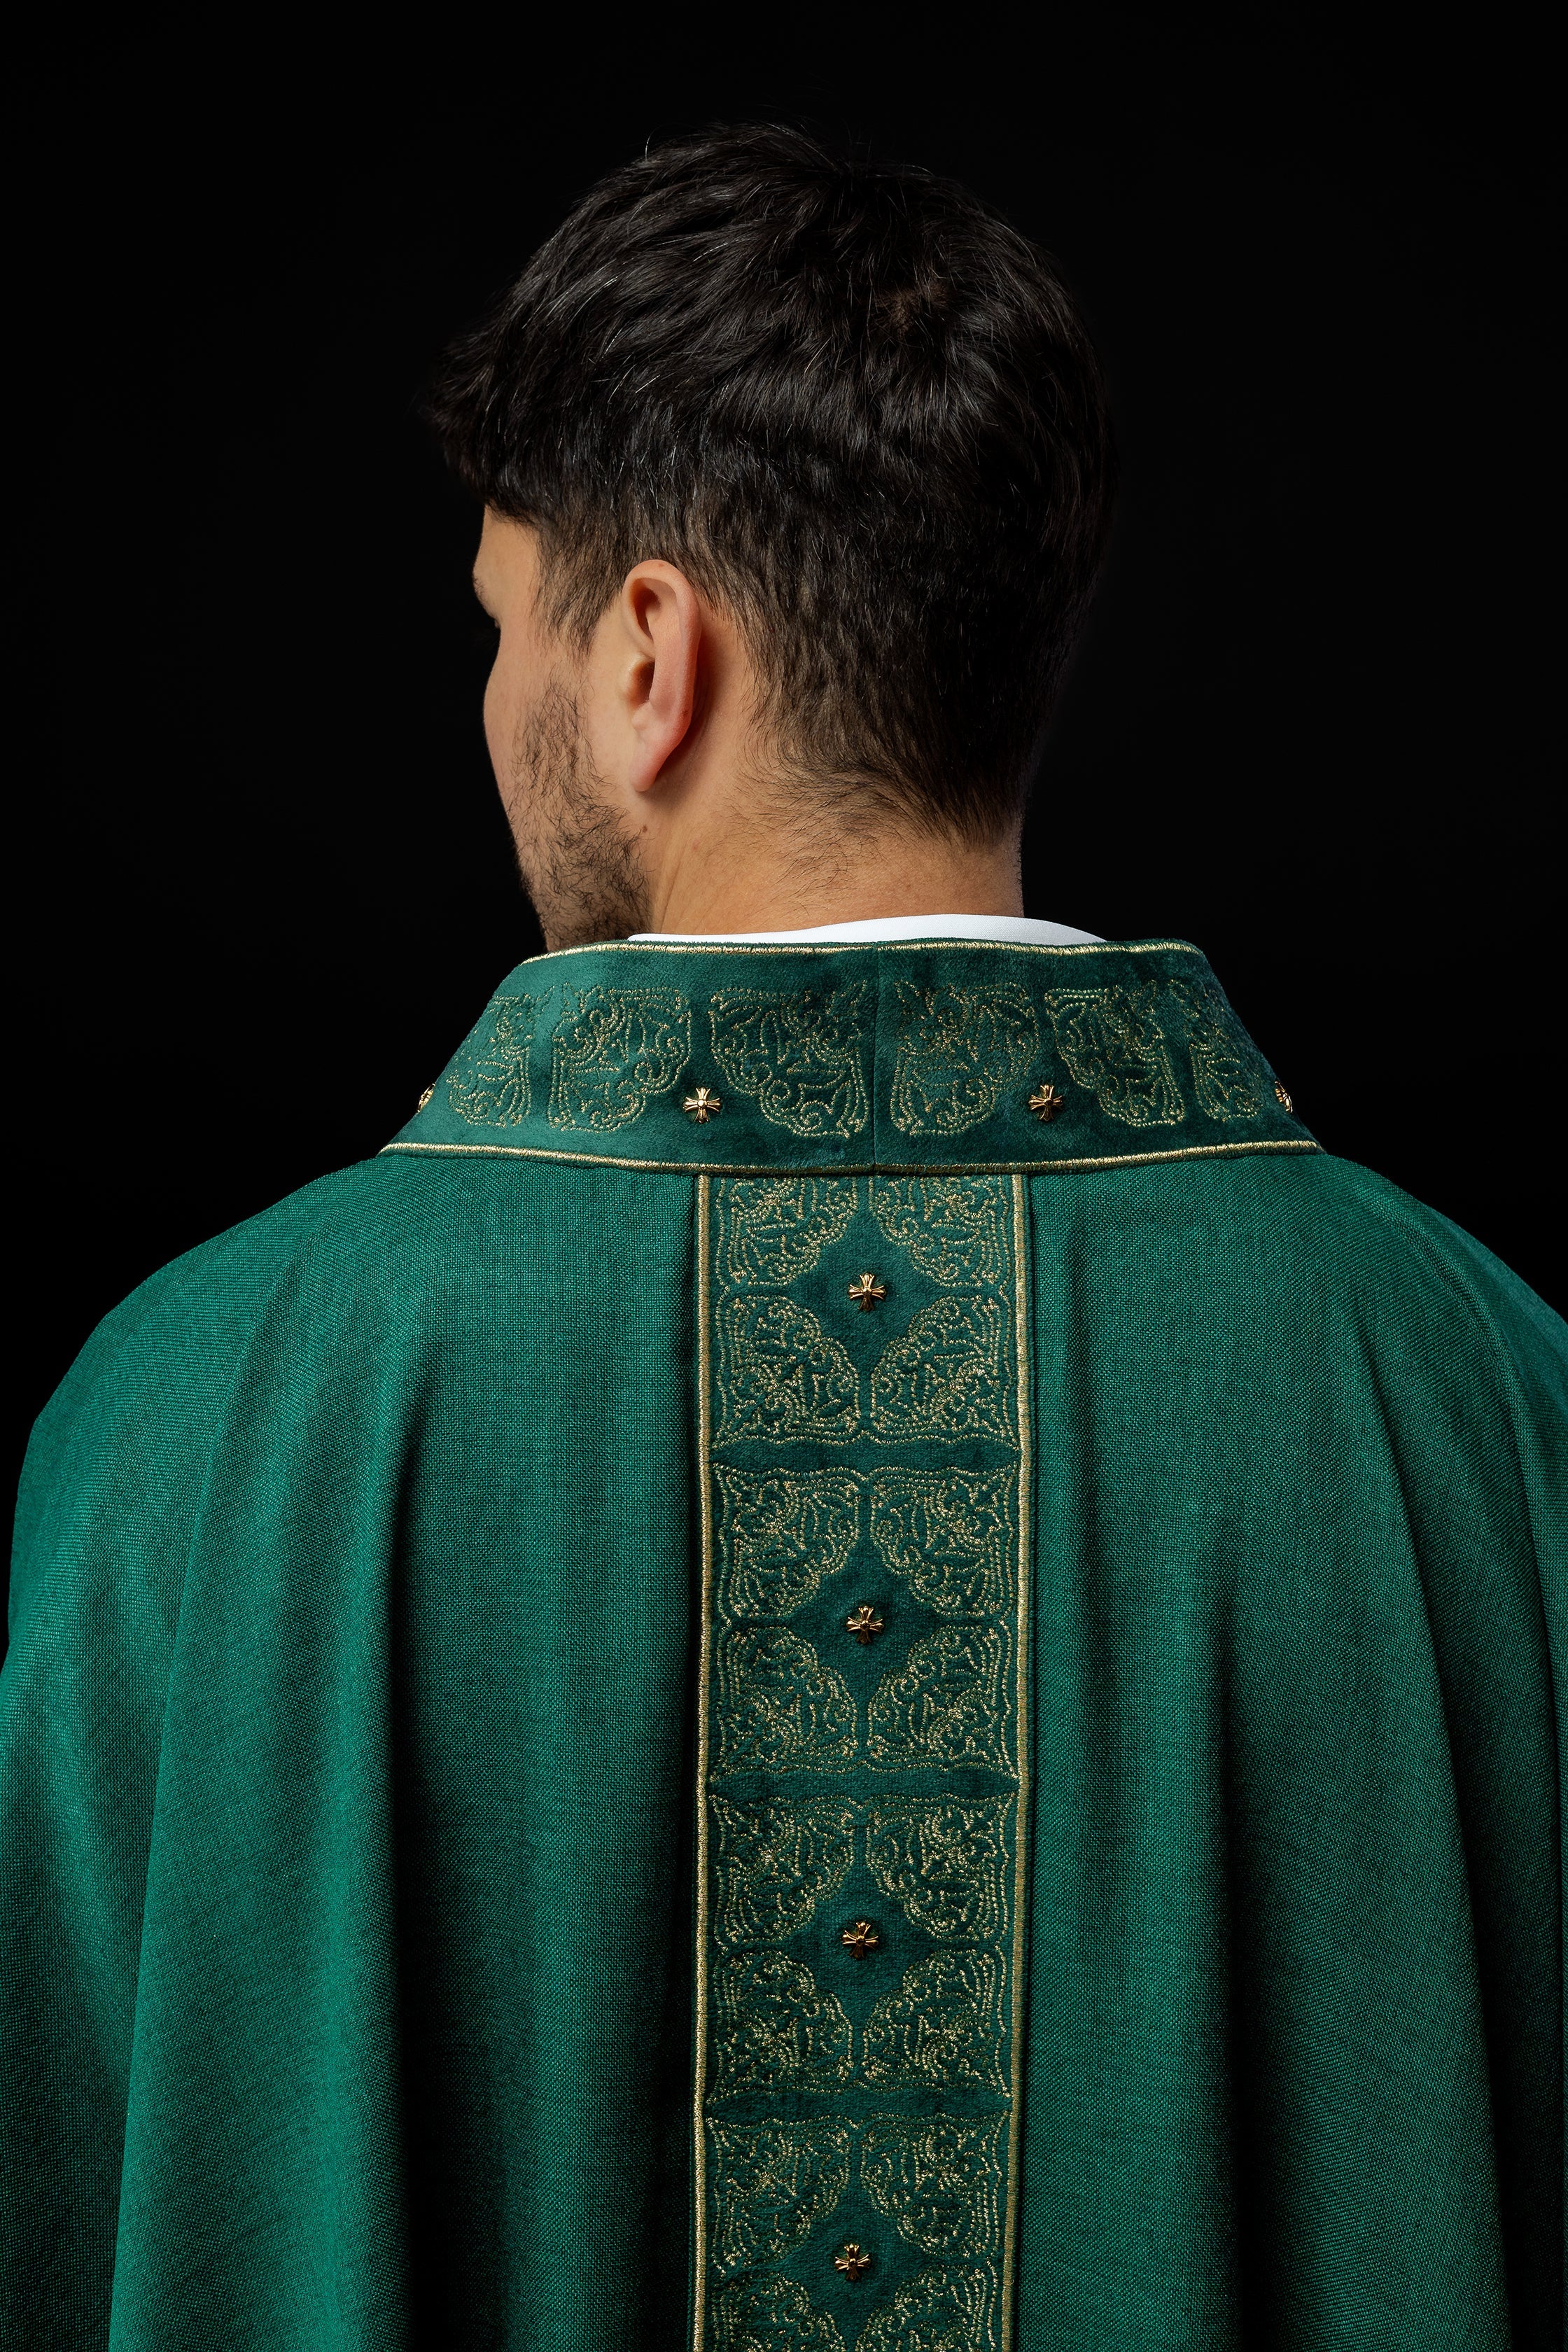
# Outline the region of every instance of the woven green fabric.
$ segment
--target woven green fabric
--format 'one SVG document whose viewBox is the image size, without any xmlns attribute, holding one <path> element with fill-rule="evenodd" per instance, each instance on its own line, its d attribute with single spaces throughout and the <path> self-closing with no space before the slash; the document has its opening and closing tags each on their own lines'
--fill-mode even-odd
<svg viewBox="0 0 1568 2352">
<path fill-rule="evenodd" d="M 0 1716 L 0 2127 L 6 2138 L 0 2341 L 127 2352 L 395 2352 L 411 2347 L 732 2352 L 1556 2351 L 1564 2319 L 1563 1708 L 1568 1680 L 1568 1334 L 1485 1250 L 1375 1176 L 1320 1152 L 1193 949 L 1134 947 L 597 948 L 521 966 L 395 1144 L 172 1265 L 105 1321 L 37 1425 L 24 1482 Z M 324 1039 L 317 1066 L 353 1085 L 353 1040 Z"/>
</svg>

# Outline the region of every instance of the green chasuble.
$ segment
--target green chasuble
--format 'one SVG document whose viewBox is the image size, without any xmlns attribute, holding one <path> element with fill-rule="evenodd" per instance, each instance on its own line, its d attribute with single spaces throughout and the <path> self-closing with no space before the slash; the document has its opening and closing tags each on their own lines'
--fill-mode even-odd
<svg viewBox="0 0 1568 2352">
<path fill-rule="evenodd" d="M 1321 1151 L 1193 948 L 613 944 L 540 958 L 513 972 L 397 1139 L 164 1269 L 102 1325 L 38 1424 L 25 1484 L 4 1705 L 0 2108 L 7 2146 L 0 2338 L 17 2352 L 1560 2352 L 1563 2292 L 1563 1694 L 1568 1692 L 1564 1328 L 1484 1249 L 1380 1179 Z M 353 1085 L 350 1036 L 321 1039 L 319 1065 Z"/>
</svg>

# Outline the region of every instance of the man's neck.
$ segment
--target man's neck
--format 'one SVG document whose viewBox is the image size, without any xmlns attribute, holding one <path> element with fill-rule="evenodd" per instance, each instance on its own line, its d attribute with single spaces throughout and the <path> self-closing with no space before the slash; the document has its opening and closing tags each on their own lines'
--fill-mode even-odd
<svg viewBox="0 0 1568 2352">
<path fill-rule="evenodd" d="M 1015 834 L 1002 842 L 980 847 L 905 835 L 871 837 L 832 855 L 803 860 L 792 844 L 747 843 L 747 855 L 687 856 L 653 893 L 647 929 L 658 934 L 716 937 L 928 917 L 933 909 L 953 916 L 1017 918 L 1023 915 L 1018 837 Z"/>
</svg>

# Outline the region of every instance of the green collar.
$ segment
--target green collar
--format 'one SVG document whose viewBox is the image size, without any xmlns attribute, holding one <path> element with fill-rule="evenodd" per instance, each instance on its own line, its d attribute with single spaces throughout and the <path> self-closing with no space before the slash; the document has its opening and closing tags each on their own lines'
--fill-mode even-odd
<svg viewBox="0 0 1568 2352">
<path fill-rule="evenodd" d="M 705 1173 L 1073 1170 L 1246 1152 L 1317 1150 L 1271 1070 L 1235 1016 L 1202 954 L 1180 940 L 1043 947 L 970 941 L 727 945 L 610 942 L 532 959 L 513 971 L 389 1151 L 509 1155 Z"/>
</svg>

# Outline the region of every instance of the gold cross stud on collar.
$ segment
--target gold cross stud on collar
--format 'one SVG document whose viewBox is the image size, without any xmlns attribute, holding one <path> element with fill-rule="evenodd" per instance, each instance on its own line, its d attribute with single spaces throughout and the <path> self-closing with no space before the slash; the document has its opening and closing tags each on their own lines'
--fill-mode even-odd
<svg viewBox="0 0 1568 2352">
<path fill-rule="evenodd" d="M 887 1295 L 886 1287 L 869 1272 L 864 1272 L 847 1286 L 847 1294 L 862 1312 L 870 1312 Z"/>
<path fill-rule="evenodd" d="M 1041 1085 L 1028 1098 L 1028 1108 L 1043 1121 L 1047 1123 L 1065 1107 L 1063 1096 L 1048 1082 Z"/>
<path fill-rule="evenodd" d="M 704 1086 L 700 1086 L 682 1101 L 681 1108 L 698 1124 L 703 1124 L 720 1112 L 722 1107 L 721 1098 Z"/>
</svg>

